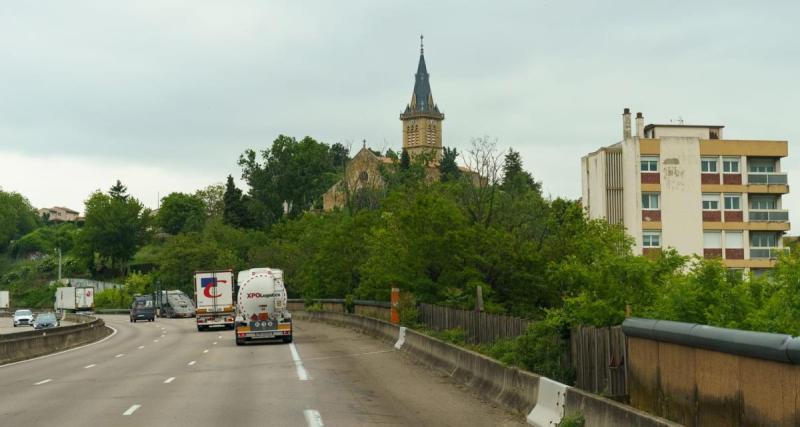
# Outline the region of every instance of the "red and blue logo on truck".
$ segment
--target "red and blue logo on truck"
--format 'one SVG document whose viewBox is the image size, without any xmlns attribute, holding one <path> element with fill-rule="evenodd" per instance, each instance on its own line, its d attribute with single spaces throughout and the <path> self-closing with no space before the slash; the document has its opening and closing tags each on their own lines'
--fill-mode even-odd
<svg viewBox="0 0 800 427">
<path fill-rule="evenodd" d="M 216 290 L 217 283 L 227 283 L 227 280 L 219 280 L 214 277 L 208 277 L 206 278 L 201 278 L 201 286 L 203 289 L 204 295 L 209 298 L 216 298 L 221 296 L 223 294 L 211 294 L 212 290 Z"/>
</svg>

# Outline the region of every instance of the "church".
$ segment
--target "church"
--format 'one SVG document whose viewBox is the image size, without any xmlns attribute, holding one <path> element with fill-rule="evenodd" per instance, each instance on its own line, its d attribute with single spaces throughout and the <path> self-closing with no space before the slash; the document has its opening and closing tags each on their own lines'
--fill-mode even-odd
<svg viewBox="0 0 800 427">
<path fill-rule="evenodd" d="M 400 115 L 403 128 L 402 147 L 412 160 L 423 154 L 430 155 L 436 165 L 441 160 L 443 151 L 442 138 L 442 123 L 445 118 L 434 101 L 424 55 L 424 45 L 420 36 L 420 55 L 411 100 Z M 381 165 L 394 165 L 397 161 L 387 157 L 377 155 L 367 147 L 365 143 L 359 151 L 347 164 L 343 179 L 332 186 L 323 196 L 323 210 L 328 211 L 344 206 L 349 198 L 358 193 L 362 193 L 366 190 L 383 192 L 386 184 L 380 171 Z M 430 171 L 438 177 L 438 169 Z"/>
</svg>

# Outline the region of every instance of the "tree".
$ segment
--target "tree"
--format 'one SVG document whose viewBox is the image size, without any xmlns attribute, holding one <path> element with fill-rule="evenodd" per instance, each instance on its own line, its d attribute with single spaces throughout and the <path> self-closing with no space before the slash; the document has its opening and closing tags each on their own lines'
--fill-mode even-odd
<svg viewBox="0 0 800 427">
<path fill-rule="evenodd" d="M 530 173 L 524 170 L 519 152 L 510 149 L 504 158 L 503 170 L 502 189 L 505 191 L 514 195 L 518 195 L 531 190 L 541 194 L 541 184 L 536 182 L 533 178 Z"/>
<path fill-rule="evenodd" d="M 159 226 L 168 233 L 173 234 L 190 231 L 201 231 L 206 218 L 206 207 L 201 199 L 195 196 L 174 192 L 163 198 L 159 210 L 156 220 Z"/>
<path fill-rule="evenodd" d="M 253 226 L 248 209 L 247 198 L 243 195 L 242 191 L 236 187 L 231 175 L 228 175 L 226 183 L 223 198 L 223 219 L 224 223 L 237 227 L 241 227 L 245 228 Z"/>
<path fill-rule="evenodd" d="M 126 200 L 129 196 L 125 193 L 127 193 L 127 187 L 122 184 L 120 180 L 117 180 L 115 184 L 111 187 L 109 191 L 109 195 L 113 198 L 117 199 Z"/>
<path fill-rule="evenodd" d="M 5 251 L 11 241 L 17 239 L 38 227 L 41 221 L 38 214 L 26 198 L 19 194 L 14 192 L 7 192 L 0 190 L 0 252 Z"/>
<path fill-rule="evenodd" d="M 145 210 L 141 203 L 134 198 L 126 196 L 124 192 L 112 191 L 109 195 L 98 192 L 92 194 L 85 203 L 85 213 L 86 219 L 81 238 L 83 242 L 84 256 L 92 257 L 96 254 L 112 268 L 116 268 L 119 272 L 123 272 L 127 267 L 127 263 L 139 247 L 147 241 L 147 229 L 149 218 L 149 211 Z M 89 260 L 89 264 L 93 264 L 93 260 Z"/>
<path fill-rule="evenodd" d="M 330 151 L 332 156 L 332 160 L 333 166 L 340 169 L 344 169 L 346 164 L 349 159 L 349 150 L 346 146 L 341 143 L 335 143 L 331 146 Z"/>
<path fill-rule="evenodd" d="M 459 179 L 461 176 L 461 171 L 458 166 L 457 161 L 458 153 L 455 148 L 444 147 L 443 152 L 443 156 L 440 165 L 441 180 L 444 182 Z"/>
<path fill-rule="evenodd" d="M 489 137 L 473 138 L 472 145 L 465 158 L 467 168 L 477 175 L 476 179 L 464 186 L 463 203 L 473 222 L 481 224 L 487 227 L 492 223 L 495 207 L 497 183 L 498 179 L 500 154 L 498 154 L 495 141 L 490 140 Z"/>
<path fill-rule="evenodd" d="M 226 184 L 221 183 L 217 183 L 208 186 L 195 192 L 194 196 L 201 200 L 204 204 L 206 208 L 206 213 L 208 217 L 221 216 L 223 215 L 224 207 L 224 195 L 226 188 Z"/>
<path fill-rule="evenodd" d="M 402 151 L 400 159 L 400 167 L 401 171 L 405 171 L 409 169 L 410 165 L 410 157 L 405 147 Z"/>
</svg>

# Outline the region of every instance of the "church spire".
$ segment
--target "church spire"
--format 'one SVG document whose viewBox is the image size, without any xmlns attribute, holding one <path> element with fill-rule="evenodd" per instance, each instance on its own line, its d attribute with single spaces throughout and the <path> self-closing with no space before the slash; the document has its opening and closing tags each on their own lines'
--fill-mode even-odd
<svg viewBox="0 0 800 427">
<path fill-rule="evenodd" d="M 441 123 L 445 116 L 439 110 L 433 99 L 424 54 L 424 36 L 420 34 L 420 54 L 411 101 L 406 107 L 404 112 L 400 115 L 400 119 L 403 123 L 403 149 L 407 151 L 412 158 L 418 154 L 425 152 L 432 152 L 436 160 L 441 158 L 442 145 L 441 132 Z"/>
</svg>

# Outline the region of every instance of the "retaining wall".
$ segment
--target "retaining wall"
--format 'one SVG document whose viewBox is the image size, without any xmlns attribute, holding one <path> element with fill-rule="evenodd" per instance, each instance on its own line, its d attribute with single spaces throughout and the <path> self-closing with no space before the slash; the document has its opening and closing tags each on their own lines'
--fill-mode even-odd
<svg viewBox="0 0 800 427">
<path fill-rule="evenodd" d="M 311 313 L 296 312 L 294 317 L 329 323 L 354 329 L 390 343 L 413 358 L 462 384 L 468 386 L 485 399 L 514 412 L 528 416 L 529 424 L 541 426 L 556 425 L 540 421 L 542 417 L 530 417 L 538 409 L 551 410 L 558 415 L 556 422 L 564 415 L 580 414 L 585 417 L 587 427 L 622 427 L 626 426 L 649 427 L 676 426 L 677 424 L 645 413 L 629 406 L 579 390 L 558 384 L 561 396 L 540 396 L 540 384 L 553 382 L 530 372 L 507 366 L 486 356 L 442 341 L 426 335 L 379 320 L 351 314 L 320 312 Z M 550 405 L 550 401 L 559 403 Z M 553 408 L 542 408 L 547 405 Z"/>
<path fill-rule="evenodd" d="M 36 357 L 64 350 L 86 344 L 102 338 L 110 334 L 111 330 L 106 327 L 103 320 L 89 316 L 68 314 L 66 320 L 77 323 L 78 324 L 43 330 L 34 330 L 0 335 L 0 365 Z"/>
</svg>

